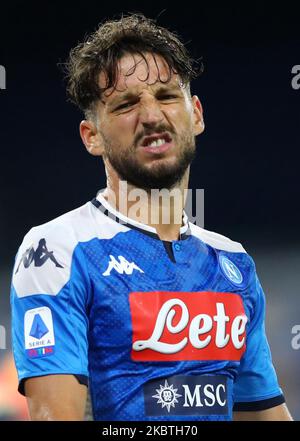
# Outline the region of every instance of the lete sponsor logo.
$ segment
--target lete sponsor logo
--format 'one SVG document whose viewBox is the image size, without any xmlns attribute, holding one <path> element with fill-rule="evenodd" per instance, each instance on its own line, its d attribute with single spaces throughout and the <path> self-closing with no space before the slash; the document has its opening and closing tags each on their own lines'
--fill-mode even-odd
<svg viewBox="0 0 300 441">
<path fill-rule="evenodd" d="M 132 319 L 133 339 L 131 356 L 134 361 L 206 360 L 239 360 L 245 350 L 246 327 L 247 319 L 241 297 L 233 293 L 203 292 L 134 292 L 130 294 L 130 306 Z"/>
</svg>

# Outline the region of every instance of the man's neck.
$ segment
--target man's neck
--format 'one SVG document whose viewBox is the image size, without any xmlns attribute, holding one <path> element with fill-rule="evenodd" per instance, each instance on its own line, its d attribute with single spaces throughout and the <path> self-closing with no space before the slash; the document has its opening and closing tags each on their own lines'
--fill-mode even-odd
<svg viewBox="0 0 300 441">
<path fill-rule="evenodd" d="M 155 228 L 157 233 L 161 240 L 171 241 L 180 239 L 180 228 L 182 224 L 183 211 L 186 199 L 189 170 L 187 171 L 182 180 L 177 186 L 170 190 L 165 189 L 160 191 L 158 190 L 146 191 L 132 186 L 125 181 L 115 181 L 113 186 L 111 180 L 108 180 L 107 186 L 102 195 L 113 208 L 130 219 Z"/>
</svg>

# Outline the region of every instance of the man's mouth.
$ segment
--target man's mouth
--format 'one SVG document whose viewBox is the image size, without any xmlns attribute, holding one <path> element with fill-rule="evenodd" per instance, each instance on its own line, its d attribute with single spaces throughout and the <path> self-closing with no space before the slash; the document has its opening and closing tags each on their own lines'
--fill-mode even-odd
<svg viewBox="0 0 300 441">
<path fill-rule="evenodd" d="M 168 132 L 163 132 L 165 133 L 154 134 L 149 136 L 145 136 L 142 140 L 142 146 L 145 147 L 151 146 L 152 147 L 156 147 L 161 145 L 172 141 L 172 139 Z"/>
<path fill-rule="evenodd" d="M 146 151 L 152 153 L 162 153 L 170 148 L 172 144 L 172 138 L 168 132 L 163 132 L 165 133 L 156 134 L 150 135 L 152 136 L 147 136 L 142 139 L 141 147 Z"/>
</svg>

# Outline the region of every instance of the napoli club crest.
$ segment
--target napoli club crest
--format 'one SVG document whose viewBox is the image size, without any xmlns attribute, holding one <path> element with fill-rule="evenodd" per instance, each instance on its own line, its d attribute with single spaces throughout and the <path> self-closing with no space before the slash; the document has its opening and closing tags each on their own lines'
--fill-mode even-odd
<svg viewBox="0 0 300 441">
<path fill-rule="evenodd" d="M 241 286 L 243 282 L 243 277 L 241 272 L 239 269 L 230 259 L 223 255 L 219 255 L 219 261 L 221 269 L 226 278 L 232 283 L 237 286 Z"/>
</svg>

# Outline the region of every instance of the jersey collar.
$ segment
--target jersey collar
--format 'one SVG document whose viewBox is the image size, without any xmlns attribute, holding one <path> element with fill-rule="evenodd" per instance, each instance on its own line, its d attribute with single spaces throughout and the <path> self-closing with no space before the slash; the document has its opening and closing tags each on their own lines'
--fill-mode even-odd
<svg viewBox="0 0 300 441">
<path fill-rule="evenodd" d="M 157 239 L 160 239 L 157 233 L 155 228 L 146 224 L 143 224 L 124 215 L 112 207 L 102 195 L 103 191 L 99 191 L 96 197 L 91 201 L 94 206 L 99 209 L 107 216 L 111 218 L 117 222 L 122 224 L 130 228 L 136 229 Z M 183 240 L 187 238 L 191 233 L 189 225 L 188 217 L 185 211 L 183 209 L 182 221 L 182 225 L 179 232 L 180 237 L 179 240 Z"/>
</svg>

